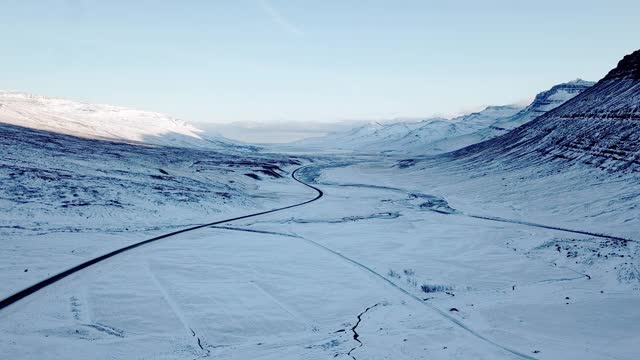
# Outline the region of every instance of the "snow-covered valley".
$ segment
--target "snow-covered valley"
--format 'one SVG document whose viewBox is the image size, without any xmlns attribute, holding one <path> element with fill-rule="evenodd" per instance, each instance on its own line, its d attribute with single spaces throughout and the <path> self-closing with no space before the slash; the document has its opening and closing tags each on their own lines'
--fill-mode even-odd
<svg viewBox="0 0 640 360">
<path fill-rule="evenodd" d="M 0 117 L 0 235 L 0 300 L 0 349 L 4 359 L 197 359 L 635 359 L 640 348 L 640 247 L 640 187 L 637 138 L 639 121 L 640 51 L 627 57 L 599 83 L 571 82 L 539 95 L 529 107 L 491 107 L 451 122 L 440 118 L 419 126 L 401 123 L 354 130 L 340 139 L 356 134 L 358 146 L 344 154 L 311 142 L 263 149 L 219 139 L 211 143 L 194 129 L 186 142 L 149 141 L 155 136 L 128 137 L 127 121 L 119 122 L 117 134 L 104 136 L 104 116 L 89 132 L 75 105 L 70 111 L 55 101 L 55 126 L 51 123 L 54 110 L 41 99 L 37 105 L 0 97 L 0 111 L 13 121 Z M 10 297 L 56 274 L 62 275 L 23 296 Z M 101 255 L 149 239 L 156 240 L 101 259 Z M 374 145 L 382 140 L 407 151 L 382 151 Z M 67 274 L 63 271 L 93 259 L 100 260 Z M 420 131 L 419 145 L 405 137 Z"/>
<path fill-rule="evenodd" d="M 192 358 L 203 357 L 242 358 L 369 359 L 398 358 L 529 358 L 632 359 L 635 354 L 640 316 L 636 304 L 638 294 L 637 243 L 583 235 L 522 224 L 492 221 L 471 217 L 478 209 L 461 202 L 441 203 L 452 195 L 445 187 L 430 186 L 442 180 L 443 173 L 427 180 L 389 181 L 389 164 L 364 158 L 354 163 L 352 159 L 333 159 L 304 169 L 300 178 L 324 191 L 322 199 L 298 208 L 187 233 L 142 247 L 75 274 L 4 310 L 2 347 L 11 357 L 36 358 L 45 351 L 55 358 L 85 358 L 99 352 L 101 358 Z M 492 206 L 483 213 L 509 219 L 511 208 L 499 198 L 483 197 Z M 314 198 L 313 191 L 292 182 L 290 186 L 301 200 Z M 574 222 L 578 220 L 556 215 L 555 225 Z M 532 209 L 514 220 L 528 219 L 539 211 Z"/>
</svg>

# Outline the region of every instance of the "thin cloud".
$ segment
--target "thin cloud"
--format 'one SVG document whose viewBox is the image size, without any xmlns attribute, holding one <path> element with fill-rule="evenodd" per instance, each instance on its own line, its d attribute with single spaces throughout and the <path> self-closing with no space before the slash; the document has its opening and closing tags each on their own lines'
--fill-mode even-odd
<svg viewBox="0 0 640 360">
<path fill-rule="evenodd" d="M 304 35 L 303 31 L 288 20 L 267 0 L 258 0 L 259 5 L 271 19 L 279 26 L 284 30 L 292 34 L 297 35 Z"/>
</svg>

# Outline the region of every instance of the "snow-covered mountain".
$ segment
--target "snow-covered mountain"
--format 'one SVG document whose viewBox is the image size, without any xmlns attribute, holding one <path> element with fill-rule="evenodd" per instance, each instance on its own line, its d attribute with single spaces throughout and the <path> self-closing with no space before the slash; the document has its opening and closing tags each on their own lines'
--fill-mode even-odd
<svg viewBox="0 0 640 360">
<path fill-rule="evenodd" d="M 322 147 L 367 152 L 412 151 L 421 151 L 430 143 L 448 137 L 463 135 L 487 127 L 498 119 L 510 116 L 523 109 L 516 105 L 507 105 L 505 106 L 491 106 L 479 112 L 472 113 L 449 120 L 444 118 L 432 118 L 417 122 L 398 122 L 386 124 L 375 122 L 369 123 L 348 131 L 330 134 L 323 137 L 307 139 L 294 143 L 297 145 L 307 147 Z"/>
<path fill-rule="evenodd" d="M 537 94 L 532 103 L 517 113 L 511 116 L 498 119 L 489 126 L 470 133 L 458 136 L 447 137 L 431 143 L 424 152 L 432 154 L 453 151 L 464 147 L 491 139 L 504 134 L 526 123 L 561 105 L 590 87 L 593 86 L 594 82 L 578 79 L 573 81 L 553 86 L 551 89 Z"/>
<path fill-rule="evenodd" d="M 396 141 L 400 139 L 410 132 L 428 123 L 441 123 L 445 124 L 449 120 L 442 118 L 434 118 L 419 122 L 417 121 L 412 122 L 400 121 L 388 124 L 377 122 L 370 122 L 346 131 L 333 132 L 324 136 L 305 139 L 295 142 L 294 144 L 307 147 L 327 147 L 354 150 L 367 148 L 376 146 L 376 144 Z"/>
<path fill-rule="evenodd" d="M 61 99 L 41 96 L 18 92 L 0 92 L 0 122 L 35 129 L 48 131 L 92 139 L 103 139 L 124 142 L 171 146 L 209 148 L 227 147 L 233 145 L 232 141 L 217 135 L 210 135 L 183 121 L 161 113 L 143 111 L 108 105 L 88 104 Z"/>
<path fill-rule="evenodd" d="M 506 105 L 502 106 L 490 106 L 481 111 L 461 116 L 445 122 L 430 122 L 410 132 L 398 141 L 391 143 L 384 143 L 378 144 L 378 149 L 389 151 L 429 154 L 444 152 L 435 144 L 447 140 L 454 140 L 487 128 L 497 121 L 510 117 L 522 110 L 522 107 L 518 105 Z"/>
<path fill-rule="evenodd" d="M 499 120 L 489 127 L 497 133 L 501 132 L 505 133 L 532 120 L 561 105 L 584 91 L 595 84 L 595 82 L 578 79 L 569 82 L 556 85 L 546 91 L 537 94 L 533 102 L 520 112 L 511 117 Z"/>
<path fill-rule="evenodd" d="M 640 97 L 640 50 L 625 57 L 601 80 L 564 104 L 501 136 L 448 153 L 437 156 L 417 156 L 400 161 L 396 167 L 407 169 L 402 178 L 410 178 L 409 174 L 422 179 L 427 172 L 430 178 L 448 182 L 450 188 L 439 193 L 450 199 L 458 199 L 473 206 L 485 215 L 500 213 L 509 217 L 561 226 L 568 226 L 636 238 L 640 232 L 638 199 L 640 195 Z M 436 185 L 430 183 L 421 185 L 428 188 Z"/>
<path fill-rule="evenodd" d="M 302 140 L 295 144 L 307 147 L 323 147 L 365 152 L 386 152 L 409 153 L 430 155 L 452 151 L 502 135 L 557 107 L 592 86 L 593 82 L 578 79 L 573 81 L 557 85 L 546 91 L 539 93 L 531 104 L 523 108 L 517 105 L 490 106 L 481 111 L 450 119 L 439 118 L 429 119 L 419 122 L 399 122 L 387 124 L 375 122 L 344 132 L 333 133 L 323 137 Z"/>
<path fill-rule="evenodd" d="M 580 163 L 613 171 L 636 171 L 640 166 L 640 50 L 622 58 L 616 68 L 610 71 L 604 78 L 588 89 L 559 107 L 512 131 L 495 139 L 465 148 L 452 155 L 456 157 L 482 161 L 496 161 L 524 166 L 541 162 L 558 161 L 571 164 Z"/>
</svg>

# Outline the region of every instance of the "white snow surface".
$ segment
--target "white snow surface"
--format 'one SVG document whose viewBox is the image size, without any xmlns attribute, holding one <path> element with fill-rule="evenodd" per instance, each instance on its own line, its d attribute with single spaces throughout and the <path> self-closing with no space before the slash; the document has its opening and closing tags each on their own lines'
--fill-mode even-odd
<svg viewBox="0 0 640 360">
<path fill-rule="evenodd" d="M 63 99 L 40 96 L 19 92 L 0 92 L 0 122 L 29 128 L 49 131 L 93 139 L 104 139 L 116 141 L 145 143 L 157 145 L 199 147 L 218 147 L 232 141 L 216 135 L 207 134 L 195 127 L 183 121 L 161 113 L 137 110 L 108 105 L 87 104 Z"/>
<path fill-rule="evenodd" d="M 540 175 L 521 181 L 522 173 L 473 176 L 434 164 L 398 169 L 396 160 L 334 155 L 319 159 L 300 174 L 302 179 L 325 191 L 324 197 L 305 206 L 180 235 L 125 253 L 70 277 L 2 311 L 0 347 L 8 358 L 35 359 L 46 353 L 51 358 L 189 359 L 203 357 L 230 359 L 429 359 L 635 359 L 640 339 L 639 280 L 636 259 L 639 249 L 636 242 L 623 242 L 516 223 L 489 221 L 472 215 L 489 215 L 629 236 L 640 234 L 636 212 L 606 206 L 624 191 L 638 191 L 628 180 L 599 179 L 578 190 L 574 184 L 594 170 L 585 169 L 555 179 Z M 14 234 L 3 250 L 4 279 L 39 278 L 47 266 L 68 264 L 131 241 L 131 233 L 84 235 L 51 233 Z M 291 180 L 260 188 L 263 197 L 294 203 L 315 197 L 314 192 Z M 634 219 L 622 224 L 608 223 L 624 214 Z M 157 229 L 138 234 L 149 236 L 167 230 Z M 517 196 L 514 183 L 529 193 Z M 522 201 L 544 196 L 538 203 Z M 584 207 L 571 209 L 572 201 Z M 548 186 L 559 182 L 565 187 Z M 31 256 L 20 255 L 28 249 Z"/>
</svg>

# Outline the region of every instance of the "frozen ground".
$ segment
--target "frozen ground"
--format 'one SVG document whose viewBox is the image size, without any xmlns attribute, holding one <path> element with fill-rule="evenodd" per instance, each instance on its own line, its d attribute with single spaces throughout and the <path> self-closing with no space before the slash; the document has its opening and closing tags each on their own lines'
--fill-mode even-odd
<svg viewBox="0 0 640 360">
<path fill-rule="evenodd" d="M 304 189 L 291 186 L 288 173 L 300 163 L 299 159 L 287 156 L 251 153 L 233 148 L 216 151 L 132 145 L 84 139 L 0 124 L 0 235 L 3 241 L 0 256 L 0 293 L 3 297 L 41 279 L 81 262 L 125 245 L 178 229 L 240 214 L 268 209 L 293 202 L 306 196 Z"/>
<path fill-rule="evenodd" d="M 191 359 L 195 358 L 264 359 L 503 359 L 528 358 L 551 359 L 635 359 L 640 338 L 638 298 L 637 243 L 596 237 L 514 223 L 490 221 L 467 215 L 482 215 L 634 237 L 639 230 L 630 199 L 603 215 L 598 204 L 617 199 L 621 192 L 634 192 L 635 186 L 615 186 L 622 178 L 574 190 L 576 195 L 591 190 L 593 200 L 581 212 L 565 210 L 575 200 L 571 193 L 558 197 L 566 189 L 540 184 L 533 178 L 482 176 L 468 178 L 450 168 L 411 167 L 399 169 L 396 160 L 326 156 L 302 171 L 301 178 L 325 192 L 321 199 L 300 207 L 183 234 L 124 253 L 69 277 L 1 311 L 0 346 L 8 358 L 72 358 Z M 104 250 L 84 236 L 73 237 L 45 230 L 35 234 L 13 234 L 13 242 L 22 248 L 3 252 L 8 260 L 33 246 L 32 258 L 43 264 L 70 264 L 81 259 L 61 252 L 46 254 L 57 246 L 91 246 L 84 253 L 94 255 Z M 285 177 L 266 182 L 251 193 L 265 197 L 246 200 L 262 210 L 272 204 L 296 203 L 317 195 L 310 189 Z M 522 181 L 530 197 L 546 194 L 546 200 L 524 206 L 500 181 Z M 126 233 L 110 235 L 113 248 L 134 239 Z M 236 213 L 251 213 L 251 206 L 233 204 Z M 4 295 L 29 282 L 24 281 L 5 286 Z M 168 228 L 136 233 L 135 238 L 161 233 Z M 210 213 L 206 221 L 229 217 L 222 213 Z M 7 282 L 18 274 L 3 270 Z M 631 220 L 614 223 L 623 213 Z M 556 209 L 553 217 L 544 211 Z"/>
<path fill-rule="evenodd" d="M 633 359 L 638 350 L 640 312 L 637 307 L 639 284 L 637 261 L 638 247 L 637 242 L 614 240 L 514 223 L 489 221 L 466 216 L 474 207 L 453 208 L 444 201 L 454 188 L 462 192 L 461 197 L 470 192 L 451 172 L 448 183 L 442 177 L 426 180 L 417 177 L 428 175 L 427 171 L 402 172 L 380 164 L 362 163 L 356 166 L 330 167 L 311 175 L 325 192 L 325 200 L 308 205 L 293 217 L 284 217 L 278 222 L 286 225 L 295 233 L 315 240 L 341 254 L 366 265 L 442 311 L 450 313 L 469 327 L 500 344 L 538 358 L 555 359 Z M 559 210 L 553 225 L 559 226 L 565 218 L 576 227 L 580 216 L 586 228 L 595 231 L 601 226 L 604 232 L 617 228 L 619 233 L 634 234 L 638 229 L 637 222 L 630 221 L 622 228 L 606 224 L 615 215 L 611 214 L 603 220 L 577 213 L 572 218 Z M 492 193 L 494 179 L 486 179 L 474 189 L 482 194 L 465 204 L 491 203 L 491 210 L 504 206 L 501 216 L 513 215 L 510 201 L 504 202 L 500 192 Z M 560 207 L 573 194 L 565 188 L 531 188 L 532 195 L 550 192 L 549 199 L 556 199 L 555 207 Z M 615 192 L 605 193 L 595 184 L 587 189 L 577 188 L 574 195 L 591 190 L 592 200 L 587 205 L 619 197 Z M 519 214 L 518 220 L 554 206 L 553 200 L 548 200 L 543 208 L 536 209 L 537 203 Z M 604 189 L 612 190 L 619 179 L 609 182 Z M 627 184 L 622 191 L 632 191 L 634 187 Z M 597 215 L 599 210 L 595 204 L 590 210 Z M 558 197 L 559 192 L 567 192 L 566 197 Z M 617 212 L 618 217 L 627 212 L 623 209 Z M 437 184 L 448 184 L 431 190 Z M 544 217 L 532 217 L 536 220 L 548 219 Z M 254 224 L 263 228 L 267 223 Z"/>
</svg>

